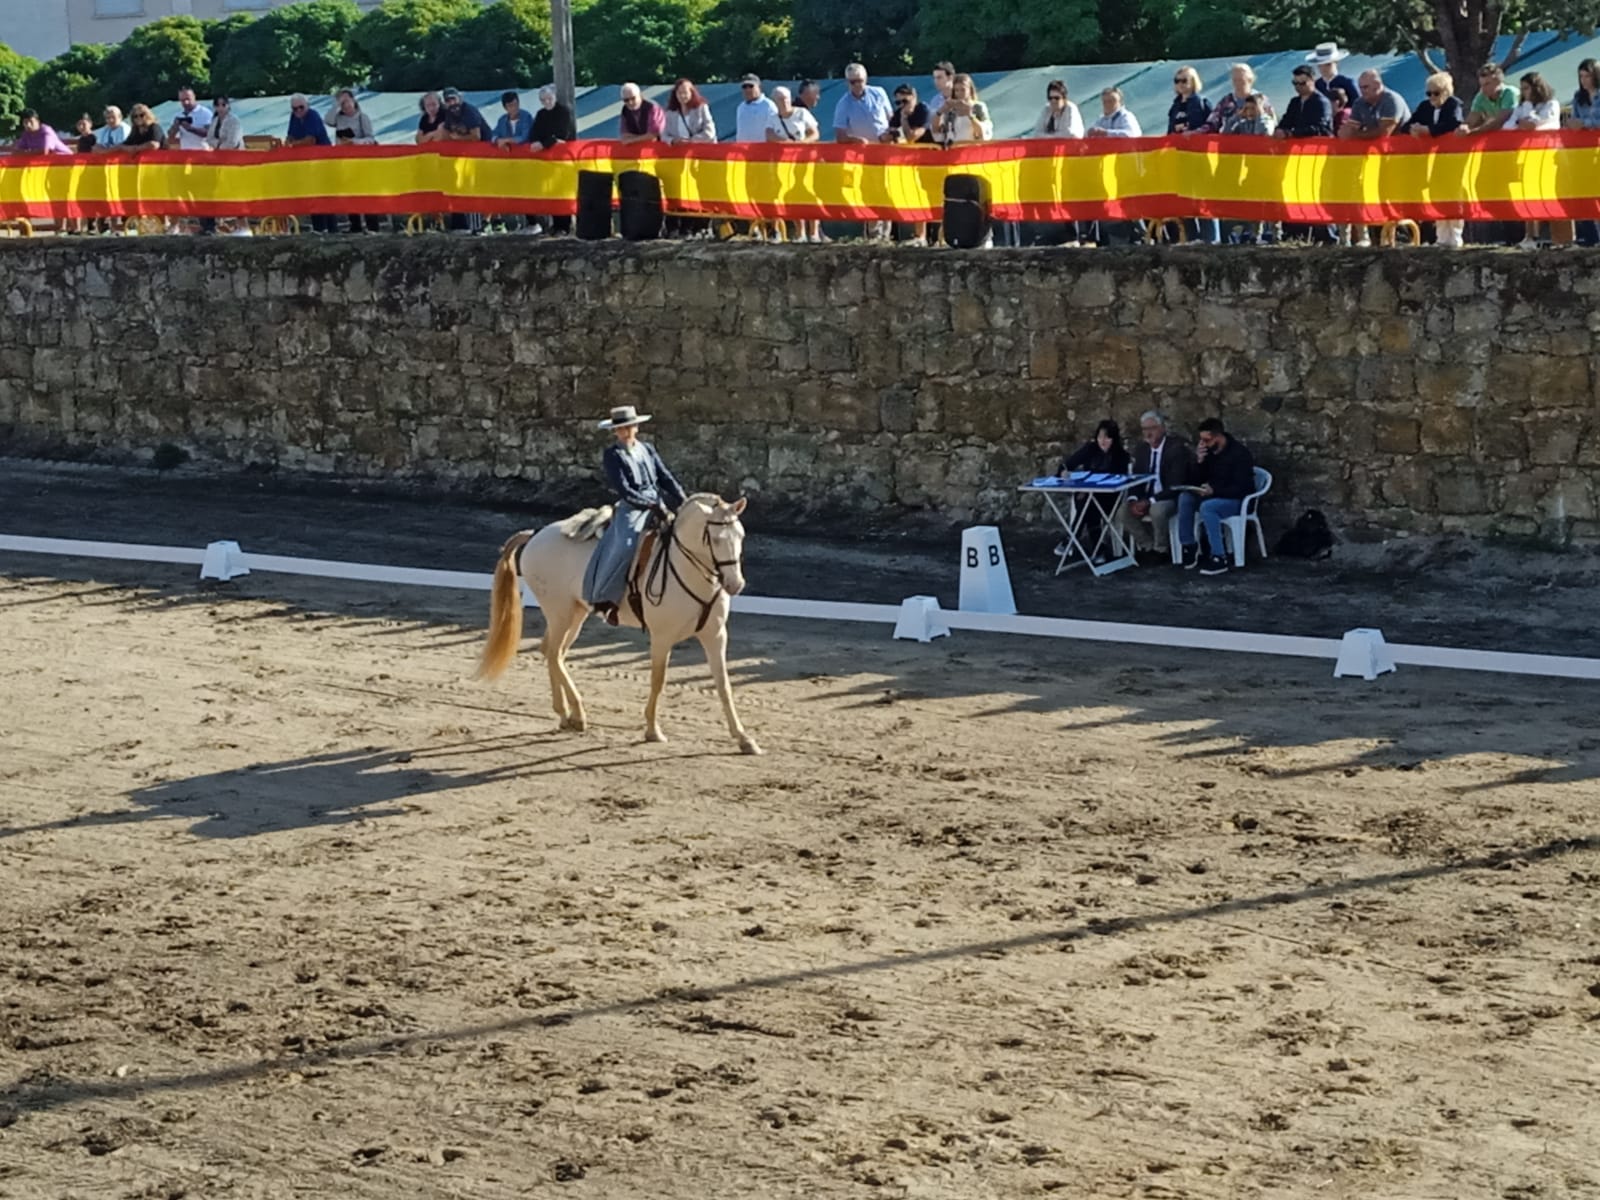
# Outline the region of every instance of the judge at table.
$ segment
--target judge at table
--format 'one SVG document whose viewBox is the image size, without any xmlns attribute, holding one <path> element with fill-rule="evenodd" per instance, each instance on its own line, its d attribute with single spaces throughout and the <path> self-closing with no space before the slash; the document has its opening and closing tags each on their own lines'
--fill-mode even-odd
<svg viewBox="0 0 1600 1200">
<path fill-rule="evenodd" d="M 1107 418 L 1098 424 L 1093 438 L 1061 462 L 1058 473 L 1062 478 L 1074 471 L 1119 475 L 1127 475 L 1131 459 L 1123 444 L 1118 423 Z M 1112 502 L 1101 496 L 1089 496 L 1083 501 L 1087 506 L 1082 525 L 1083 542 L 1097 562 L 1107 557 L 1097 549 L 1102 539 L 1101 534 Z"/>
<path fill-rule="evenodd" d="M 1140 419 L 1141 441 L 1133 453 L 1132 475 L 1156 475 L 1156 481 L 1139 494 L 1132 496 L 1121 511 L 1125 531 L 1140 551 L 1156 550 L 1164 555 L 1170 554 L 1169 527 L 1177 509 L 1178 488 L 1188 483 L 1193 465 L 1193 451 L 1184 439 L 1168 432 L 1165 415 L 1156 410 L 1144 412 Z"/>
<path fill-rule="evenodd" d="M 1093 438 L 1061 462 L 1058 474 L 1064 477 L 1074 470 L 1108 474 L 1127 474 L 1131 460 L 1123 444 L 1119 427 L 1115 421 L 1110 419 L 1099 422 Z"/>
</svg>

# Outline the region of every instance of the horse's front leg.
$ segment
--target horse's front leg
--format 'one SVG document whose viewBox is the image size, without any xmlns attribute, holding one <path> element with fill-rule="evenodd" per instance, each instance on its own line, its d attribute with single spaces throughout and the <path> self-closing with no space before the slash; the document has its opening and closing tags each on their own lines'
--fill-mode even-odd
<svg viewBox="0 0 1600 1200">
<path fill-rule="evenodd" d="M 667 741 L 659 726 L 658 715 L 659 702 L 664 686 L 667 670 L 673 647 L 668 639 L 652 634 L 650 646 L 651 652 L 651 670 L 650 691 L 645 714 L 646 726 L 645 741 L 660 743 Z"/>
<path fill-rule="evenodd" d="M 759 755 L 762 749 L 743 727 L 735 710 L 726 659 L 727 637 L 725 624 L 708 625 L 698 636 L 705 654 L 730 732 L 744 754 Z"/>
</svg>

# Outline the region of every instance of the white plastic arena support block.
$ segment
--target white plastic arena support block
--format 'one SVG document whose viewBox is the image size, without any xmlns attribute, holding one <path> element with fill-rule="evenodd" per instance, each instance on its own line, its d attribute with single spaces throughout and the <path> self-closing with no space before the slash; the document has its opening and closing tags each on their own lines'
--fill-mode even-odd
<svg viewBox="0 0 1600 1200">
<path fill-rule="evenodd" d="M 1380 630 L 1368 628 L 1358 628 L 1344 633 L 1333 677 L 1359 676 L 1368 681 L 1376 679 L 1378 675 L 1396 671 L 1394 659 Z"/>
<path fill-rule="evenodd" d="M 1017 611 L 999 529 L 995 526 L 975 526 L 963 530 L 962 541 L 958 608 L 962 611 L 1014 615 Z"/>
<path fill-rule="evenodd" d="M 893 635 L 894 639 L 910 639 L 925 643 L 936 637 L 948 636 L 950 631 L 936 597 L 920 595 L 907 598 L 902 602 Z"/>
<path fill-rule="evenodd" d="M 206 546 L 200 570 L 200 578 L 226 581 L 251 573 L 244 562 L 244 556 L 238 541 L 215 541 Z"/>
</svg>

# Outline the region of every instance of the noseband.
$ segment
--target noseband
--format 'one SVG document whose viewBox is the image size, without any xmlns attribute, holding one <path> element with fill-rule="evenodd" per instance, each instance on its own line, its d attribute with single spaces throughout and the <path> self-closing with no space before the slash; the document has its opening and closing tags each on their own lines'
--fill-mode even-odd
<svg viewBox="0 0 1600 1200">
<path fill-rule="evenodd" d="M 695 627 L 696 634 L 702 631 L 717 600 L 725 591 L 721 573 L 724 568 L 735 567 L 742 569 L 742 551 L 731 560 L 718 559 L 712 539 L 712 528 L 730 526 L 737 521 L 737 517 L 729 520 L 717 521 L 707 520 L 701 539 L 706 549 L 709 565 L 679 538 L 676 519 L 670 523 L 658 553 L 650 566 L 643 595 L 649 603 L 658 606 L 663 602 L 669 575 L 700 607 L 700 615 Z M 675 546 L 712 586 L 711 594 L 703 600 L 688 583 L 672 557 Z"/>
</svg>

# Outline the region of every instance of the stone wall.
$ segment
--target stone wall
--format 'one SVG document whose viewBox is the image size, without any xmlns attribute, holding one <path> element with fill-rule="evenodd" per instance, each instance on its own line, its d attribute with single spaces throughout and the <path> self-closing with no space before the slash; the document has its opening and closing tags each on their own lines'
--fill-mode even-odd
<svg viewBox="0 0 1600 1200">
<path fill-rule="evenodd" d="M 1591 254 L 1194 248 L 973 253 L 854 248 L 387 239 L 131 239 L 0 244 L 0 451 L 145 457 L 166 441 L 218 462 L 509 491 L 558 505 L 593 498 L 601 437 L 592 425 L 614 403 L 635 403 L 658 417 L 652 431 L 691 486 L 752 494 L 763 524 L 803 523 L 850 513 L 930 531 L 982 519 L 1038 519 L 1039 503 L 1013 491 L 1110 414 L 1135 431 L 1140 410 L 1160 406 L 1183 428 L 1220 413 L 1279 477 L 1272 511 L 1280 522 L 1303 506 L 1321 507 L 1346 532 L 1461 531 L 1571 540 L 1600 538 L 1595 492 L 1600 483 L 1600 277 Z"/>
</svg>

